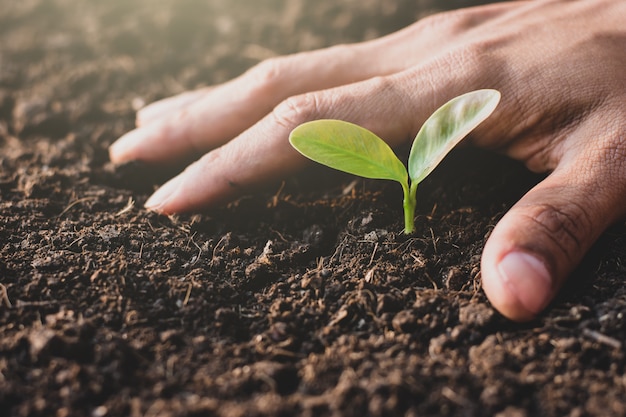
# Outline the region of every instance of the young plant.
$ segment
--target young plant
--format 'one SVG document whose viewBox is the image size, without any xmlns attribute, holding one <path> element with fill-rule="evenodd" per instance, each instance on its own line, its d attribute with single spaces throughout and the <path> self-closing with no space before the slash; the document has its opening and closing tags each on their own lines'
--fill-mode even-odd
<svg viewBox="0 0 626 417">
<path fill-rule="evenodd" d="M 408 159 L 408 171 L 389 146 L 375 134 L 366 129 L 354 124 L 338 120 L 320 120 L 304 123 L 294 129 L 289 138 L 291 145 L 300 153 L 312 160 L 338 170 L 368 178 L 394 180 L 401 184 L 404 196 L 403 203 L 405 224 L 404 233 L 409 234 L 414 231 L 414 215 L 416 204 L 416 192 L 418 185 L 441 161 L 450 150 L 494 111 L 500 99 L 500 93 L 496 90 L 484 89 L 471 92 L 452 99 L 434 112 L 423 125 L 414 140 Z"/>
</svg>

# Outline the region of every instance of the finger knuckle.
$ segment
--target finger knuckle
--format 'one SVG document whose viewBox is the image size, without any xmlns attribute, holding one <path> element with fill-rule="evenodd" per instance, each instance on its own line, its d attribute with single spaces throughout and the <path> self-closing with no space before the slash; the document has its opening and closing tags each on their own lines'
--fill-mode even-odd
<svg viewBox="0 0 626 417">
<path fill-rule="evenodd" d="M 458 43 L 444 51 L 427 62 L 421 69 L 436 74 L 459 74 L 459 69 L 463 69 L 463 76 L 469 85 L 480 85 L 493 86 L 501 84 L 501 79 L 505 74 L 502 62 L 498 57 L 498 41 L 486 37 L 468 40 Z M 433 90 L 440 90 L 441 86 L 433 85 Z"/>
<path fill-rule="evenodd" d="M 475 37 L 464 42 L 456 48 L 451 49 L 450 56 L 448 57 L 450 64 L 458 68 L 471 68 L 474 75 L 480 82 L 489 84 L 498 83 L 510 70 L 505 64 L 501 57 L 501 51 L 508 41 L 508 36 L 504 34 L 496 36 L 489 33 L 484 35 Z"/>
<path fill-rule="evenodd" d="M 601 148 L 601 153 L 599 158 L 595 158 L 600 166 L 596 168 L 599 169 L 605 166 L 612 171 L 610 176 L 613 178 L 626 178 L 626 126 L 621 124 L 617 124 L 608 120 L 606 124 L 608 136 L 603 142 Z M 612 161 L 612 163 L 607 166 L 606 161 Z M 615 120 L 623 119 L 618 116 Z M 626 119 L 626 114 L 622 117 Z M 615 127 L 610 127 L 612 125 Z"/>
<path fill-rule="evenodd" d="M 289 59 L 288 57 L 275 57 L 264 60 L 250 69 L 247 74 L 246 74 L 252 85 L 254 90 L 261 92 L 275 88 L 281 81 L 284 77 Z"/>
<path fill-rule="evenodd" d="M 565 257 L 572 261 L 576 260 L 586 249 L 585 245 L 588 241 L 593 229 L 592 218 L 586 207 L 571 201 L 566 204 L 558 205 L 545 203 L 534 206 L 529 215 L 532 220 L 544 233 L 560 250 Z"/>
<path fill-rule="evenodd" d="M 397 92 L 396 78 L 391 76 L 383 75 L 381 76 L 375 76 L 367 80 L 368 88 L 371 94 L 381 94 L 393 92 Z"/>
<path fill-rule="evenodd" d="M 318 118 L 320 114 L 320 99 L 318 93 L 307 93 L 295 96 L 286 99 L 273 110 L 272 115 L 274 122 L 280 126 L 286 127 L 292 129 L 305 122 Z"/>
<path fill-rule="evenodd" d="M 420 20 L 420 25 L 422 30 L 427 31 L 436 30 L 438 34 L 457 35 L 463 33 L 477 24 L 476 13 L 470 9 L 460 9 L 430 15 Z"/>
</svg>

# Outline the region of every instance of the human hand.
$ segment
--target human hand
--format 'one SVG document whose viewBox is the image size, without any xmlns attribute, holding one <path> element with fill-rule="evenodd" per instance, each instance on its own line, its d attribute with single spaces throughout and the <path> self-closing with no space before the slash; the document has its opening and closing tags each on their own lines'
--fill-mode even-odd
<svg viewBox="0 0 626 417">
<path fill-rule="evenodd" d="M 269 180 L 283 177 L 305 165 L 305 160 L 287 144 L 289 132 L 299 124 L 313 119 L 332 118 L 358 123 L 384 138 L 393 146 L 412 139 L 429 113 L 452 97 L 481 87 L 501 90 L 503 100 L 493 116 L 481 125 L 470 139 L 475 145 L 497 150 L 524 162 L 531 171 L 552 173 L 530 191 L 501 219 L 486 243 L 481 262 L 483 288 L 493 305 L 505 316 L 520 321 L 531 319 L 544 309 L 596 239 L 611 224 L 626 214 L 626 84 L 626 2 L 611 0 L 540 0 L 501 3 L 431 16 L 403 30 L 376 40 L 268 60 L 228 83 L 167 99 L 150 105 L 137 114 L 138 128 L 119 139 L 109 150 L 114 163 L 136 160 L 158 163 L 204 154 L 201 158 L 154 193 L 145 206 L 163 213 L 197 210 L 226 199 Z"/>
</svg>

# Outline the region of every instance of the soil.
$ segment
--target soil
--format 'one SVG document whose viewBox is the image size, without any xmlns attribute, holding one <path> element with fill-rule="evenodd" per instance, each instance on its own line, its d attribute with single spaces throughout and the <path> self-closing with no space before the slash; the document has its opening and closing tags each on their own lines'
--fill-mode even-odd
<svg viewBox="0 0 626 417">
<path fill-rule="evenodd" d="M 481 289 L 479 259 L 485 241 L 495 223 L 520 196 L 542 178 L 501 156 L 468 148 L 453 152 L 420 188 L 415 235 L 403 236 L 400 189 L 396 184 L 358 180 L 323 170 L 305 173 L 210 212 L 166 218 L 143 210 L 145 199 L 170 173 L 137 163 L 115 167 L 108 161 L 107 146 L 132 127 L 135 110 L 147 102 L 193 88 L 225 81 L 266 57 L 370 38 L 394 31 L 433 11 L 477 3 L 468 1 L 258 0 L 136 0 L 132 1 L 0 0 L 0 416 L 490 416 L 626 416 L 624 288 L 626 233 L 623 223 L 605 233 L 548 311 L 532 323 L 514 324 L 493 311 Z"/>
</svg>

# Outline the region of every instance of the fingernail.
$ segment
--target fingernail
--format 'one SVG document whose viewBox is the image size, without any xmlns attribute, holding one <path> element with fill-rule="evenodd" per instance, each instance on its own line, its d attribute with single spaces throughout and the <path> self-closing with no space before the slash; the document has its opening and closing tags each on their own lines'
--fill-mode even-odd
<svg viewBox="0 0 626 417">
<path fill-rule="evenodd" d="M 109 147 L 109 155 L 112 162 L 123 162 L 129 159 L 128 155 L 130 154 L 131 146 L 134 141 L 133 137 L 134 130 L 121 137 Z"/>
<path fill-rule="evenodd" d="M 500 277 L 504 284 L 510 288 L 519 301 L 521 305 L 531 313 L 538 314 L 545 308 L 552 298 L 552 280 L 549 272 L 544 263 L 535 257 L 529 254 L 521 252 L 512 252 L 503 257 L 498 266 Z"/>
<path fill-rule="evenodd" d="M 161 212 L 166 203 L 172 198 L 175 192 L 179 187 L 182 181 L 182 177 L 179 175 L 169 181 L 163 185 L 154 193 L 150 196 L 144 205 L 146 209 L 153 211 Z"/>
</svg>

